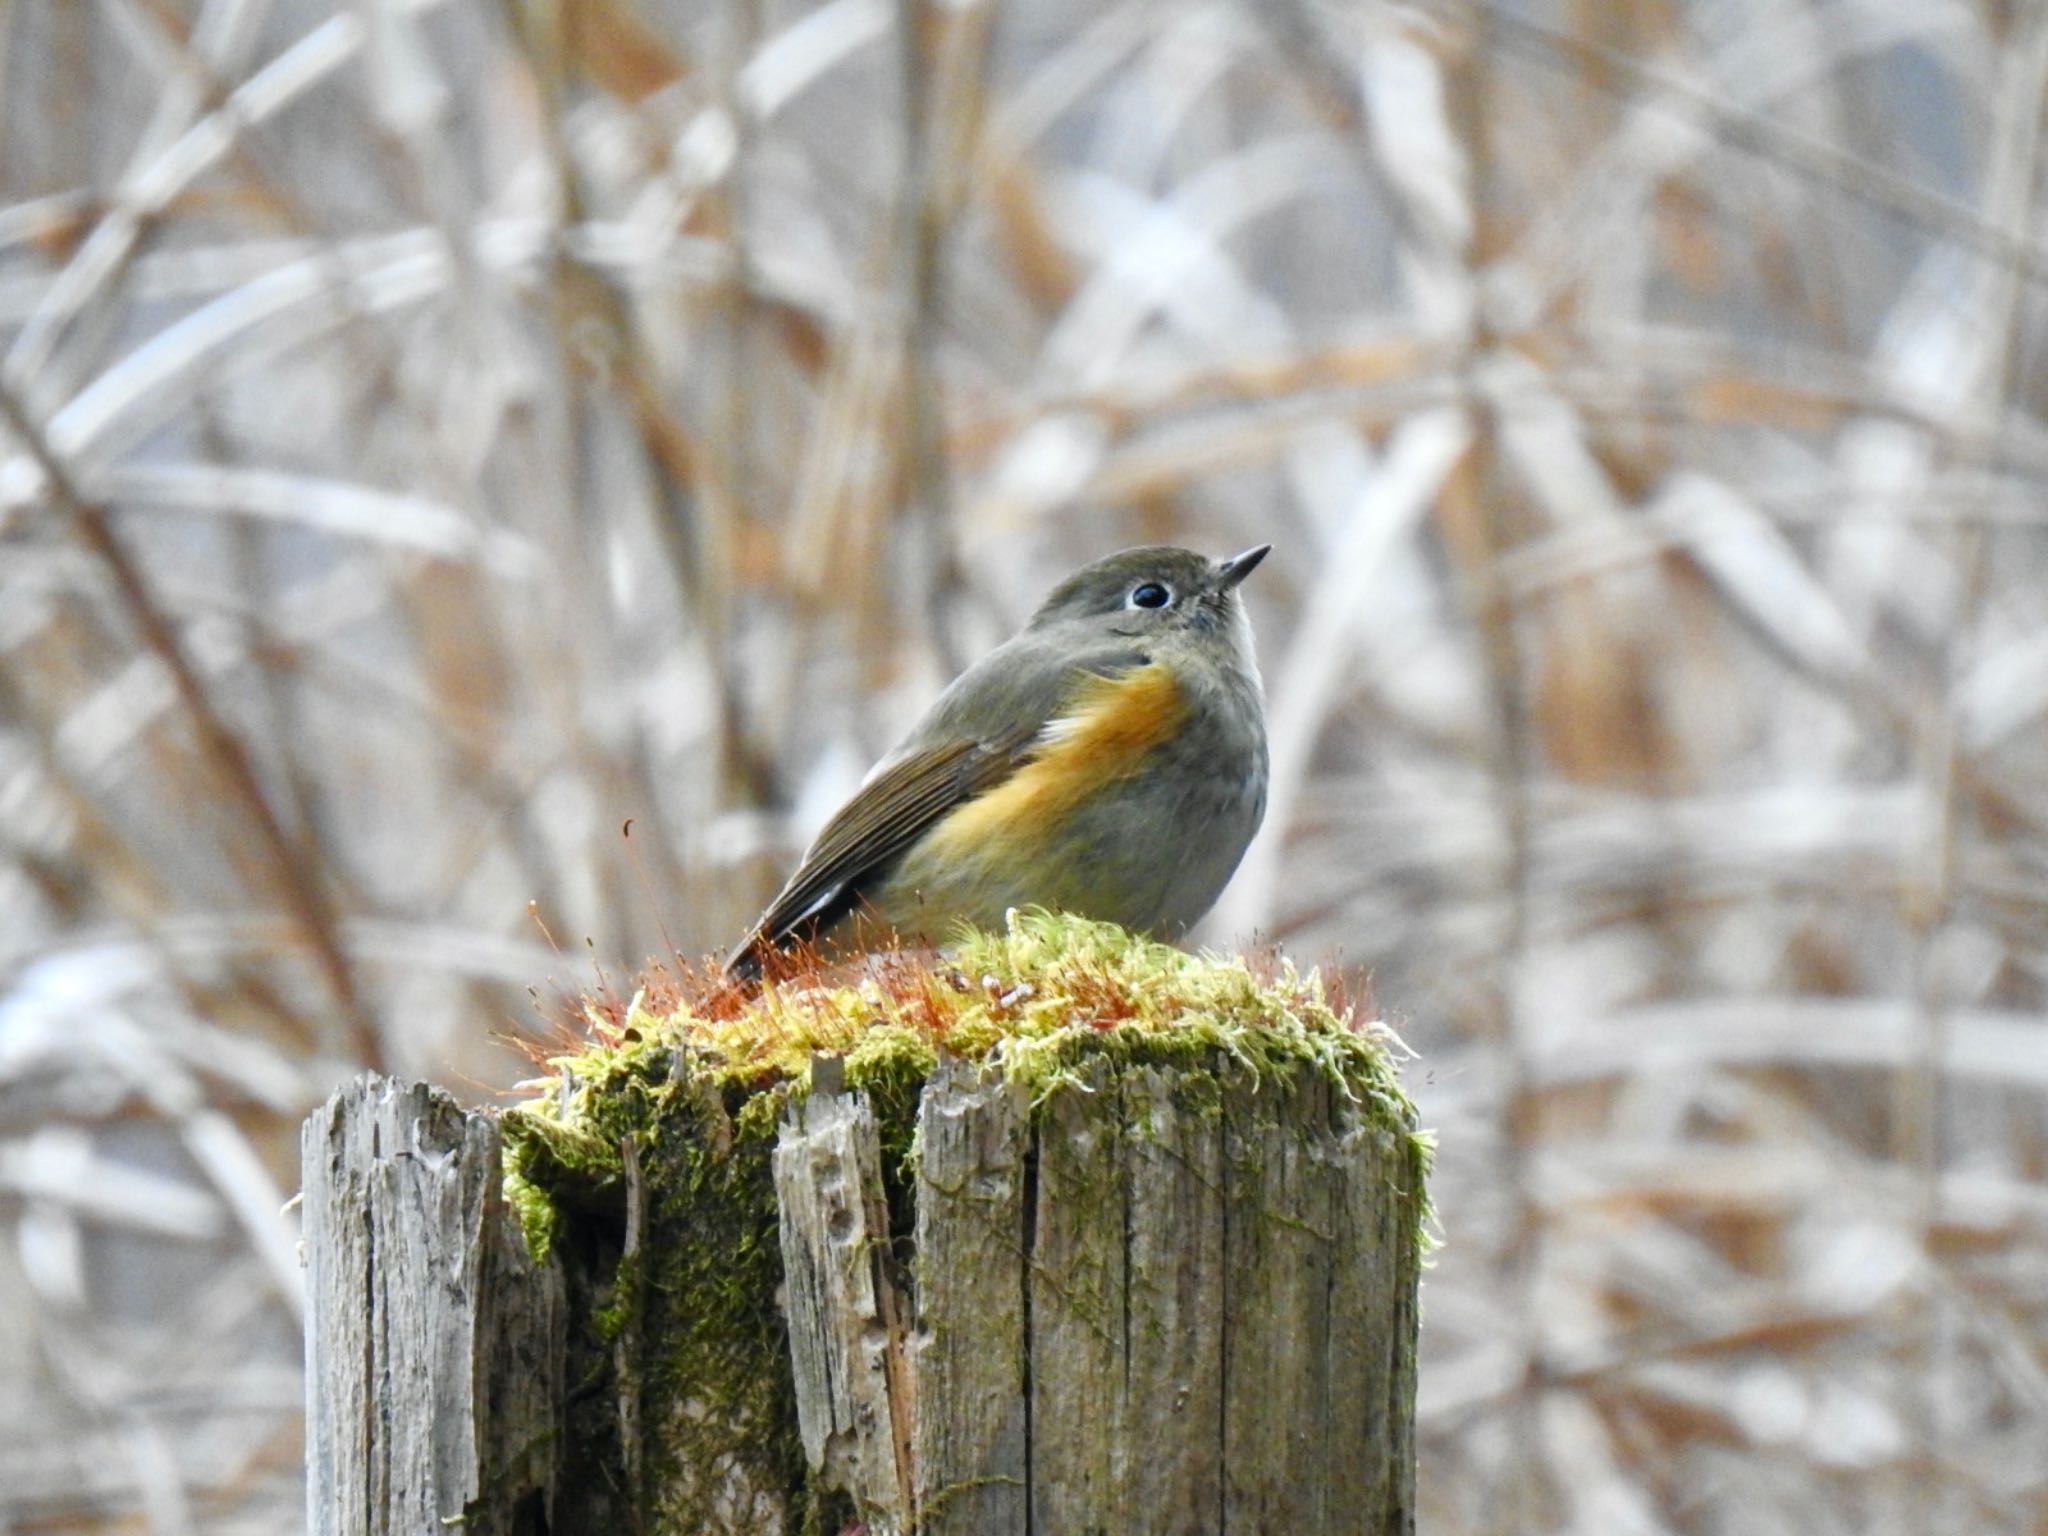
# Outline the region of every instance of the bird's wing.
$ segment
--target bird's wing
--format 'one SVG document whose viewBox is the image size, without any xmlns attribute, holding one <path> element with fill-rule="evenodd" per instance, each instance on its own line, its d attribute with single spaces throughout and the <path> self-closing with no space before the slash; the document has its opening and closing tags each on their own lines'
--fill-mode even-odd
<svg viewBox="0 0 2048 1536">
<path fill-rule="evenodd" d="M 854 905 L 861 880 L 894 860 L 947 811 L 1013 772 L 1022 753 L 1000 744 L 993 746 L 969 739 L 902 756 L 863 785 L 822 830 L 803 861 L 726 963 L 728 972 L 746 971 L 764 949 L 774 948 L 830 922 Z"/>
<path fill-rule="evenodd" d="M 762 954 L 828 925 L 857 905 L 863 884 L 889 866 L 952 809 L 1002 782 L 1032 756 L 1042 731 L 1082 675 L 1111 676 L 1148 658 L 1123 643 L 1078 659 L 1023 636 L 1002 647 L 957 679 L 903 746 L 874 773 L 826 824 L 789 880 L 726 961 L 727 973 L 747 975 L 757 972 Z M 968 733 L 963 712 L 1008 722 L 1001 731 Z M 976 706 L 969 712 L 959 706 L 970 698 Z"/>
</svg>

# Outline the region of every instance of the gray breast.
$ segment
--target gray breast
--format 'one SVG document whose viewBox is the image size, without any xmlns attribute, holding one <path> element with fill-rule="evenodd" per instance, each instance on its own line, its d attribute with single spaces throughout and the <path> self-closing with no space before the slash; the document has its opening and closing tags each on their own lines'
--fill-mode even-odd
<svg viewBox="0 0 2048 1536">
<path fill-rule="evenodd" d="M 1267 757 L 1257 686 L 1238 676 L 1220 677 L 1212 673 L 1193 680 L 1187 689 L 1190 714 L 1175 742 L 1156 748 L 1139 773 L 1077 815 L 1069 831 L 1069 848 L 1081 863 L 1094 866 L 1092 914 L 1166 937 L 1178 937 L 1208 911 L 1232 875 L 1264 814 L 1267 780 Z"/>
</svg>

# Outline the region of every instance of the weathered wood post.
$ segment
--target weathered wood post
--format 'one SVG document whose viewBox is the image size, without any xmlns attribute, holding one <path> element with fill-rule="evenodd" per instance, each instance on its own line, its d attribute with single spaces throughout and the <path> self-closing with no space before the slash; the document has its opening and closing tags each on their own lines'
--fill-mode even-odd
<svg viewBox="0 0 2048 1536">
<path fill-rule="evenodd" d="M 1423 1148 L 1376 1040 L 1325 1008 L 1313 986 L 1079 929 L 1086 966 L 1070 966 L 1073 925 L 1053 919 L 1059 950 L 1025 925 L 936 972 L 876 973 L 852 987 L 784 990 L 723 1023 L 639 1006 L 564 1071 L 550 1100 L 506 1113 L 462 1112 L 437 1091 L 365 1077 L 336 1095 L 305 1130 L 311 1530 L 321 1533 L 787 1533 L 865 1530 L 947 1536 L 1403 1533 L 1414 1526 L 1412 1421 Z"/>
<path fill-rule="evenodd" d="M 309 1312 L 307 1333 L 309 1527 L 314 1533 L 428 1531 L 468 1509 L 478 1516 L 465 1529 L 530 1535 L 549 1529 L 544 1516 L 556 1482 L 566 1323 L 559 1265 L 533 1264 L 504 1205 L 496 1119 L 465 1111 L 439 1090 L 365 1075 L 338 1092 L 302 1128 L 302 1154 Z"/>
</svg>

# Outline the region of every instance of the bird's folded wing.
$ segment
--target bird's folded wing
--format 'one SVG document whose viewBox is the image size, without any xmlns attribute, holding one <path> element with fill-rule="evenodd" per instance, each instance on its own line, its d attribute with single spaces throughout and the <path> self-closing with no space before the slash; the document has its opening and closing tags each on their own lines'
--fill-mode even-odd
<svg viewBox="0 0 2048 1536">
<path fill-rule="evenodd" d="M 851 907 L 861 882 L 893 861 L 951 809 L 1010 775 L 1025 757 L 1038 726 L 1033 725 L 996 741 L 958 740 L 908 753 L 870 778 L 826 825 L 791 878 L 725 964 L 728 971 L 749 970 L 763 949 L 775 947 Z"/>
<path fill-rule="evenodd" d="M 1085 680 L 1117 677 L 1151 658 L 1121 634 L 1078 649 L 1068 640 L 1043 638 L 1027 630 L 984 658 L 949 687 L 894 759 L 886 762 L 826 825 L 795 872 L 725 963 L 729 974 L 754 974 L 764 953 L 829 925 L 856 906 L 864 888 L 954 808 L 1003 782 L 1033 756 L 1042 732 Z M 992 719 L 1010 722 L 1000 734 L 990 734 L 982 723 Z"/>
</svg>

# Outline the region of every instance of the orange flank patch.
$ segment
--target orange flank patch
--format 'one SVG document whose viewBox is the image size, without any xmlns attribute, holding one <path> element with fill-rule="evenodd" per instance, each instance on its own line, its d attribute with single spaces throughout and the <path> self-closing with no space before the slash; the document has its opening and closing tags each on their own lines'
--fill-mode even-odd
<svg viewBox="0 0 2048 1536">
<path fill-rule="evenodd" d="M 1164 664 L 1153 662 L 1112 677 L 1089 676 L 1080 684 L 1064 710 L 1047 725 L 1031 758 L 1001 783 L 957 808 L 929 834 L 933 852 L 988 854 L 1015 840 L 1035 844 L 1048 836 L 1094 791 L 1135 771 L 1149 750 L 1168 739 L 1186 716 L 1186 706 L 1174 676 Z"/>
</svg>

